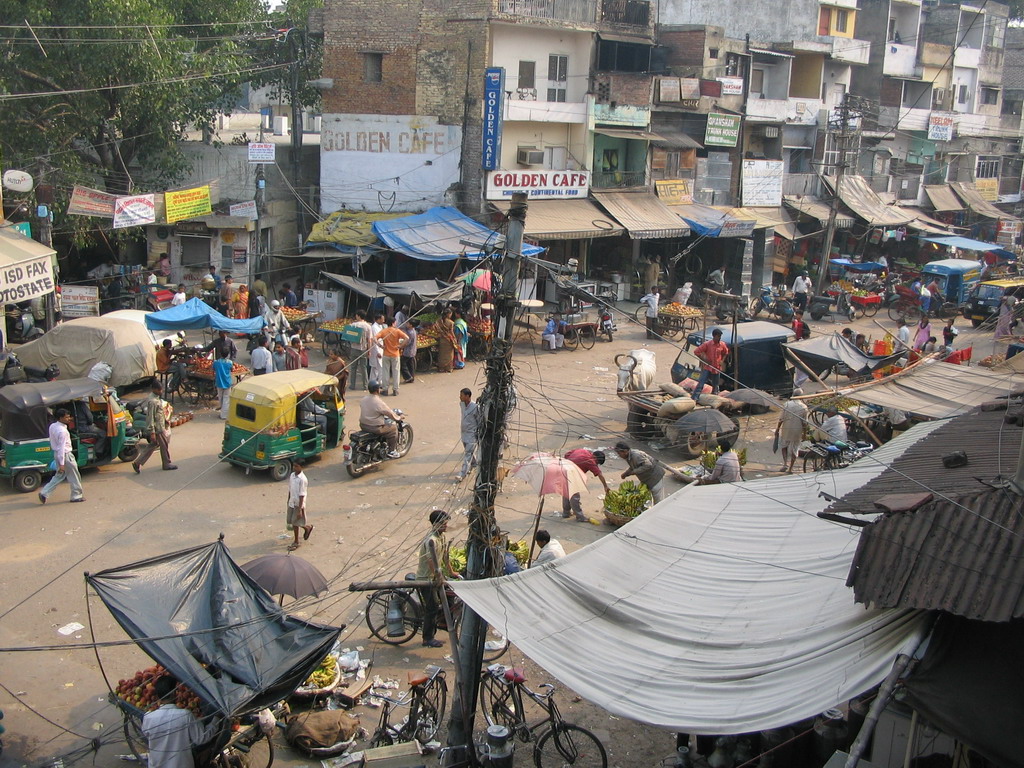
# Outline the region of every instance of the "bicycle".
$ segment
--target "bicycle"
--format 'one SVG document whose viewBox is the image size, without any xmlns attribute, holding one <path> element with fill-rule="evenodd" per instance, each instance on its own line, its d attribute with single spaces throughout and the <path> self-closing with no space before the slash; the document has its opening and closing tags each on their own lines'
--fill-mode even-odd
<svg viewBox="0 0 1024 768">
<path fill-rule="evenodd" d="M 567 348 L 574 350 L 581 346 L 585 349 L 590 349 L 594 347 L 597 337 L 597 326 L 593 323 L 570 324 L 566 329 L 564 335 L 564 343 Z"/>
<path fill-rule="evenodd" d="M 382 711 L 378 725 L 371 739 L 371 747 L 387 746 L 397 743 L 416 741 L 422 744 L 431 741 L 439 729 L 444 718 L 447 696 L 447 686 L 444 671 L 439 667 L 430 664 L 423 673 L 409 671 L 407 677 L 409 690 L 395 699 L 372 692 L 370 697 L 382 701 Z M 409 706 L 409 714 L 397 725 L 391 725 L 390 716 L 393 708 Z"/>
<path fill-rule="evenodd" d="M 819 472 L 845 468 L 858 459 L 872 452 L 874 447 L 871 443 L 863 442 L 852 443 L 840 442 L 833 444 L 825 442 L 813 442 L 810 447 L 804 459 L 803 472 Z"/>
<path fill-rule="evenodd" d="M 507 668 L 499 664 L 492 664 L 484 670 L 481 677 L 480 702 L 487 725 L 504 725 L 518 739 L 524 742 L 534 741 L 534 762 L 537 768 L 556 766 L 589 766 L 608 768 L 606 749 L 596 735 L 583 727 L 563 721 L 553 696 L 556 689 L 550 684 L 542 684 L 539 691 L 533 691 L 525 685 L 525 675 L 521 669 Z M 545 712 L 545 717 L 532 724 L 527 721 L 524 706 L 524 696 L 531 700 Z"/>
</svg>

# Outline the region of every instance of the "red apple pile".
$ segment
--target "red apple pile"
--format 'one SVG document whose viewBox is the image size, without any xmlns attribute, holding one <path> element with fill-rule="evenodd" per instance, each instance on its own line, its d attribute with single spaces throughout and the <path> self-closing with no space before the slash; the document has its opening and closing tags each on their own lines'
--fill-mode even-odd
<svg viewBox="0 0 1024 768">
<path fill-rule="evenodd" d="M 169 672 L 159 664 L 155 666 L 139 671 L 132 678 L 120 680 L 115 690 L 118 697 L 124 701 L 143 711 L 154 710 L 160 706 L 155 690 L 155 681 Z M 183 684 L 178 684 L 175 693 L 175 703 L 179 708 L 190 709 L 197 717 L 202 715 L 199 697 Z"/>
</svg>

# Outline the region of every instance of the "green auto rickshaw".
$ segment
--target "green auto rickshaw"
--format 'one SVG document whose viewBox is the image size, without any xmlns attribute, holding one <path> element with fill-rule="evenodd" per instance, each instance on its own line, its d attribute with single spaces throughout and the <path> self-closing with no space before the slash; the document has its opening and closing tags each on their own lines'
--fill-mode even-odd
<svg viewBox="0 0 1024 768">
<path fill-rule="evenodd" d="M 131 417 L 112 389 L 93 379 L 81 378 L 9 385 L 0 389 L 0 477 L 10 478 L 15 489 L 24 493 L 39 491 L 44 475 L 52 474 L 53 455 L 48 436 L 48 429 L 53 420 L 53 412 L 62 407 L 76 415 L 76 429 L 71 430 L 76 460 L 80 468 L 103 465 L 111 462 L 116 458 L 124 462 L 133 461 L 138 454 L 138 436 L 133 426 Z M 79 433 L 78 426 L 83 426 L 88 422 L 106 433 L 106 444 L 98 454 L 97 445 L 102 435 Z"/>
<path fill-rule="evenodd" d="M 230 390 L 229 411 L 224 433 L 221 459 L 247 469 L 269 470 L 274 481 L 284 481 L 291 472 L 293 460 L 305 460 L 341 445 L 344 425 L 344 406 L 336 377 L 306 369 L 299 369 L 254 376 L 237 383 Z"/>
</svg>

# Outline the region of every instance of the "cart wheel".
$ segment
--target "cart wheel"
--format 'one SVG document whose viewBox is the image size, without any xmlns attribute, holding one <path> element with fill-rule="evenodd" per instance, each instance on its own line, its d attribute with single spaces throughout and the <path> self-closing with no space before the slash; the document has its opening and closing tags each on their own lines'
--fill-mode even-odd
<svg viewBox="0 0 1024 768">
<path fill-rule="evenodd" d="M 373 593 L 369 597 L 365 612 L 367 626 L 372 635 L 384 642 L 393 645 L 401 645 L 412 639 L 421 627 L 421 608 L 405 591 L 394 589 L 384 589 Z M 396 623 L 392 630 L 395 634 L 389 634 L 387 615 L 393 601 L 397 601 L 394 607 L 401 609 L 402 617 L 401 626 Z"/>
<path fill-rule="evenodd" d="M 277 482 L 283 481 L 287 479 L 292 470 L 292 462 L 286 459 L 275 462 L 271 467 L 270 472 L 271 479 Z"/>
<path fill-rule="evenodd" d="M 595 328 L 588 326 L 580 331 L 580 342 L 584 349 L 590 349 L 594 347 L 597 339 L 597 334 Z"/>
<path fill-rule="evenodd" d="M 564 345 L 567 349 L 576 350 L 579 346 L 580 341 L 578 329 L 569 329 L 564 338 Z"/>
<path fill-rule="evenodd" d="M 141 765 L 146 765 L 148 762 L 148 743 L 144 735 L 141 730 L 140 723 L 130 716 L 126 714 L 124 717 L 124 733 L 126 742 L 129 749 Z"/>
<path fill-rule="evenodd" d="M 713 440 L 709 440 L 709 436 L 704 433 L 693 432 L 688 435 L 685 447 L 692 457 L 696 457 L 711 447 L 711 444 L 718 441 Z"/>
<path fill-rule="evenodd" d="M 21 493 L 30 493 L 38 490 L 41 484 L 41 473 L 36 470 L 29 470 L 19 472 L 14 476 L 13 481 L 14 488 Z"/>
<path fill-rule="evenodd" d="M 901 318 L 905 318 L 906 314 L 905 311 L 907 308 L 903 303 L 899 303 L 888 306 L 887 313 L 890 319 L 895 322 Z"/>
<path fill-rule="evenodd" d="M 865 313 L 864 306 L 860 304 L 853 304 L 851 310 L 854 316 L 854 319 L 859 319 L 864 317 Z"/>
<path fill-rule="evenodd" d="M 633 314 L 633 319 L 638 323 L 645 326 L 646 318 L 647 306 L 643 304 L 640 304 Z"/>
<path fill-rule="evenodd" d="M 868 317 L 872 317 L 877 314 L 880 304 L 881 303 L 871 303 L 863 305 L 863 312 L 864 316 Z"/>
<path fill-rule="evenodd" d="M 803 464 L 803 472 L 818 472 L 825 469 L 825 458 L 816 453 L 812 453 L 805 457 Z"/>
<path fill-rule="evenodd" d="M 659 328 L 659 332 L 661 336 L 668 340 L 673 340 L 679 337 L 682 333 L 682 329 L 677 325 L 664 325 Z"/>
</svg>

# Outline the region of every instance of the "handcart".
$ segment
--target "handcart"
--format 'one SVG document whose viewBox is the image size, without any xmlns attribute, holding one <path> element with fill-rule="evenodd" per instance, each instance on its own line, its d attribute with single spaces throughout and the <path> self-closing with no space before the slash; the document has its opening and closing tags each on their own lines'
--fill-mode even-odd
<svg viewBox="0 0 1024 768">
<path fill-rule="evenodd" d="M 285 614 L 269 594 L 248 577 L 231 558 L 222 540 L 93 574 L 86 573 L 86 580 L 122 627 L 157 666 L 139 675 L 172 674 L 188 691 L 184 700 L 191 705 L 209 740 L 194 750 L 196 768 L 237 766 L 240 753 L 249 753 L 260 740 L 267 738 L 267 759 L 258 764 L 270 767 L 275 756 L 271 737 L 277 717 L 285 710 L 281 702 L 310 676 L 332 649 L 343 628 L 314 624 Z M 142 728 L 146 705 L 152 709 L 156 702 L 128 702 L 124 680 L 109 697 L 123 715 L 125 739 L 133 754 L 145 764 L 148 750 Z"/>
<path fill-rule="evenodd" d="M 853 306 L 857 318 L 874 316 L 878 311 L 882 304 L 882 295 L 872 293 L 865 295 L 851 294 L 850 301 Z"/>
</svg>

